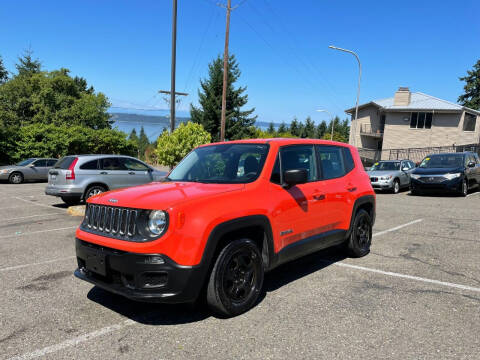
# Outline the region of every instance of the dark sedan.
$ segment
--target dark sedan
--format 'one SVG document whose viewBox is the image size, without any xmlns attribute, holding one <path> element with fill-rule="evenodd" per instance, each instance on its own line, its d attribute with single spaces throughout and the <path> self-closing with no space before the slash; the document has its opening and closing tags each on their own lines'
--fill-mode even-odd
<svg viewBox="0 0 480 360">
<path fill-rule="evenodd" d="M 414 170 L 411 175 L 411 193 L 415 195 L 430 191 L 453 192 L 465 197 L 468 193 L 468 189 L 480 186 L 480 161 L 479 157 L 476 153 L 468 152 L 462 153 L 453 153 L 435 154 L 427 156 L 421 163 L 419 167 Z"/>
</svg>

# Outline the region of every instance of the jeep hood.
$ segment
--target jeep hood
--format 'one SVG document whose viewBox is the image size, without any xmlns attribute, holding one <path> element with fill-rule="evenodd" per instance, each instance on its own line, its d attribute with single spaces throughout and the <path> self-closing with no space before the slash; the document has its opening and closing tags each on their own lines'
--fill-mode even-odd
<svg viewBox="0 0 480 360">
<path fill-rule="evenodd" d="M 166 209 L 186 201 L 195 199 L 204 198 L 222 193 L 242 190 L 245 184 L 220 184 L 189 182 L 154 182 L 149 184 L 127 188 L 111 191 L 92 197 L 87 201 L 98 204 L 122 207 L 149 209 Z"/>
</svg>

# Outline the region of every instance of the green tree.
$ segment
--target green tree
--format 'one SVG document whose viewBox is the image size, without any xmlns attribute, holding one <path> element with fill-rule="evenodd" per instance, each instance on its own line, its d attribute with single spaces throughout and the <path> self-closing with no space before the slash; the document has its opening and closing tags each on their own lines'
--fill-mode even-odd
<svg viewBox="0 0 480 360">
<path fill-rule="evenodd" d="M 145 152 L 150 143 L 148 138 L 145 133 L 144 127 L 142 125 L 141 129 L 140 134 L 138 141 L 138 149 L 140 158 L 143 160 L 145 159 Z"/>
<path fill-rule="evenodd" d="M 289 132 L 293 135 L 297 137 L 300 137 L 301 135 L 301 129 L 302 131 L 300 124 L 297 119 L 296 117 L 295 117 L 290 124 L 289 128 Z"/>
<path fill-rule="evenodd" d="M 160 164 L 171 167 L 174 166 L 193 149 L 203 144 L 209 143 L 211 140 L 211 134 L 205 130 L 201 124 L 198 124 L 191 122 L 179 124 L 181 125 L 171 133 L 164 131 L 157 140 L 157 148 L 156 152 L 157 156 L 157 160 Z"/>
<path fill-rule="evenodd" d="M 135 128 L 133 128 L 128 138 L 128 139 L 132 141 L 138 145 L 138 141 L 139 139 Z"/>
<path fill-rule="evenodd" d="M 344 143 L 348 143 L 348 139 L 343 136 L 343 135 L 338 132 L 336 132 L 334 131 L 333 137 L 333 141 L 344 142 Z M 322 139 L 326 140 L 330 140 L 331 138 L 331 133 L 325 133 Z"/>
<path fill-rule="evenodd" d="M 274 125 L 274 124 L 275 123 L 271 122 L 270 121 L 269 126 L 267 130 L 267 134 L 268 133 L 271 135 L 275 135 L 276 131 Z"/>
<path fill-rule="evenodd" d="M 4 83 L 8 80 L 8 72 L 4 66 L 2 57 L 0 55 L 0 85 Z"/>
<path fill-rule="evenodd" d="M 327 124 L 325 120 L 322 120 L 320 124 L 317 126 L 316 133 L 316 138 L 321 139 L 325 135 L 327 128 Z"/>
<path fill-rule="evenodd" d="M 287 133 L 288 131 L 288 129 L 285 123 L 286 122 L 282 122 L 278 128 L 277 131 L 279 133 Z"/>
<path fill-rule="evenodd" d="M 30 50 L 28 50 L 24 52 L 23 56 L 19 57 L 18 58 L 18 63 L 15 65 L 18 73 L 18 75 L 23 76 L 23 75 L 30 76 L 41 71 L 41 62 L 37 59 L 33 59 L 32 54 L 34 53 Z"/>
<path fill-rule="evenodd" d="M 218 57 L 209 64 L 208 78 L 200 81 L 201 88 L 198 92 L 200 107 L 191 106 L 190 111 L 192 121 L 203 126 L 205 130 L 210 133 L 214 141 L 218 141 L 220 136 L 221 107 L 222 99 L 223 75 L 223 59 Z M 229 56 L 226 110 L 226 119 L 225 138 L 229 140 L 240 139 L 252 136 L 253 126 L 257 117 L 252 115 L 255 109 L 241 111 L 242 107 L 246 105 L 248 101 L 248 95 L 244 94 L 247 87 L 241 87 L 235 88 L 234 84 L 239 78 L 241 74 L 239 67 L 234 55 Z"/>
<path fill-rule="evenodd" d="M 458 101 L 462 105 L 473 109 L 480 110 L 480 60 L 478 60 L 474 66 L 472 70 L 468 70 L 466 76 L 458 78 L 459 80 L 465 82 L 464 89 L 464 94 L 459 96 Z"/>
<path fill-rule="evenodd" d="M 309 116 L 308 118 L 307 116 L 306 121 L 303 129 L 303 133 L 302 137 L 309 138 L 315 138 L 315 127 L 314 123 Z"/>
</svg>

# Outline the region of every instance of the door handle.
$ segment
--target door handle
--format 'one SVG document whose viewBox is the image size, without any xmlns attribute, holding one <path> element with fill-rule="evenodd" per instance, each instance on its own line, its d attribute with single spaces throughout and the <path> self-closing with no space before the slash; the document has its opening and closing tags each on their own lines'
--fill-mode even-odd
<svg viewBox="0 0 480 360">
<path fill-rule="evenodd" d="M 351 188 L 347 188 L 347 191 L 352 192 L 356 191 L 358 189 L 355 187 L 349 187 Z"/>
<path fill-rule="evenodd" d="M 135 175 L 135 172 L 131 171 L 127 173 L 130 175 Z"/>
<path fill-rule="evenodd" d="M 325 198 L 325 194 L 314 194 L 313 196 L 314 200 L 324 200 Z"/>
<path fill-rule="evenodd" d="M 108 173 L 104 171 L 99 173 L 101 174 L 99 175 L 107 175 Z"/>
</svg>

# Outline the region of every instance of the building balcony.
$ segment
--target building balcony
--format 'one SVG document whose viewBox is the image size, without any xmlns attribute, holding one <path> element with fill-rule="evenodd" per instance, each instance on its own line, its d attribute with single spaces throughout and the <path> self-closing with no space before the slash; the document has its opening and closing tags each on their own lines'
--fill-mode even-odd
<svg viewBox="0 0 480 360">
<path fill-rule="evenodd" d="M 384 133 L 384 130 L 379 128 L 372 128 L 371 124 L 361 124 L 360 131 L 360 135 L 373 137 L 376 138 L 382 138 Z"/>
</svg>

